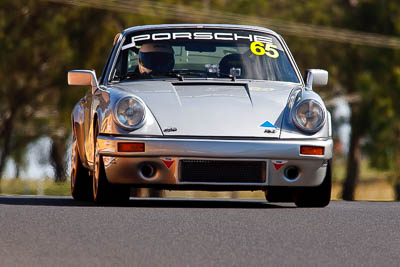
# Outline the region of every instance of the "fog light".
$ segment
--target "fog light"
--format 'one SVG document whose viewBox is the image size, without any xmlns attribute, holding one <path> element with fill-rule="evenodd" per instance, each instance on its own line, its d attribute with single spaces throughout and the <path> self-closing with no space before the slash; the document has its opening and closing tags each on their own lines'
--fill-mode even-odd
<svg viewBox="0 0 400 267">
<path fill-rule="evenodd" d="M 307 155 L 324 155 L 324 147 L 314 146 L 301 146 L 300 149 L 300 154 Z"/>
<path fill-rule="evenodd" d="M 143 177 L 147 178 L 151 178 L 155 175 L 156 171 L 156 169 L 153 165 L 149 164 L 147 164 L 143 165 L 140 169 L 140 171 L 143 176 Z"/>
<path fill-rule="evenodd" d="M 284 171 L 284 174 L 286 178 L 290 180 L 294 180 L 298 178 L 299 174 L 299 169 L 297 167 L 293 166 L 291 166 L 287 167 Z"/>
<path fill-rule="evenodd" d="M 143 143 L 118 143 L 118 151 L 121 152 L 144 152 L 145 150 L 145 144 Z"/>
</svg>

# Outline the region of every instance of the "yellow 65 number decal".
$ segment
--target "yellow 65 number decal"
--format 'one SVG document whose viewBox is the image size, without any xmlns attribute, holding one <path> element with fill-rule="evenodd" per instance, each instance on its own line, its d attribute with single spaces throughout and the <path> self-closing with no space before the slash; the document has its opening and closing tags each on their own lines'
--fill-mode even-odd
<svg viewBox="0 0 400 267">
<path fill-rule="evenodd" d="M 279 54 L 277 50 L 277 46 L 276 46 L 272 44 L 266 44 L 259 42 L 252 42 L 250 46 L 250 49 L 253 54 L 258 55 L 264 55 L 264 54 L 272 58 L 278 58 L 279 56 Z M 265 45 L 265 49 L 264 47 Z"/>
</svg>

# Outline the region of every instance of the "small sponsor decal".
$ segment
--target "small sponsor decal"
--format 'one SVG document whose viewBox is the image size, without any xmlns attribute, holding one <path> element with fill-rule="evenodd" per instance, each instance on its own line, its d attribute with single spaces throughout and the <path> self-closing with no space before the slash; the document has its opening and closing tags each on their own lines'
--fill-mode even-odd
<svg viewBox="0 0 400 267">
<path fill-rule="evenodd" d="M 283 167 L 287 162 L 288 161 L 276 160 L 272 160 L 272 164 L 273 164 L 277 172 L 278 170 L 279 172 L 279 169 Z"/>
<path fill-rule="evenodd" d="M 275 128 L 275 126 L 271 123 L 269 121 L 265 121 L 264 123 L 260 125 L 260 127 L 271 128 Z"/>
<path fill-rule="evenodd" d="M 276 132 L 275 128 L 268 128 L 264 130 L 264 133 L 275 133 Z"/>
<path fill-rule="evenodd" d="M 163 132 L 173 132 L 177 131 L 177 128 L 175 127 L 170 127 L 165 129 L 164 128 Z"/>
<path fill-rule="evenodd" d="M 265 121 L 264 123 L 259 126 L 260 127 L 265 129 L 264 132 L 265 133 L 272 134 L 276 133 L 276 128 L 273 124 L 268 121 Z"/>
<path fill-rule="evenodd" d="M 161 158 L 161 159 L 163 162 L 167 167 L 169 169 L 175 161 L 173 159 L 169 158 Z"/>
</svg>

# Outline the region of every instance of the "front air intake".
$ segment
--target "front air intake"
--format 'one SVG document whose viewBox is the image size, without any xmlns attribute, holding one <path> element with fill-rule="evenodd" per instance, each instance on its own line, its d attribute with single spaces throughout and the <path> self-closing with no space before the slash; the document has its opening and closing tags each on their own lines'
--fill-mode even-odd
<svg viewBox="0 0 400 267">
<path fill-rule="evenodd" d="M 179 163 L 179 168 L 180 180 L 183 182 L 217 183 L 264 183 L 266 180 L 266 165 L 265 161 L 244 161 L 210 160 L 181 160 Z"/>
</svg>

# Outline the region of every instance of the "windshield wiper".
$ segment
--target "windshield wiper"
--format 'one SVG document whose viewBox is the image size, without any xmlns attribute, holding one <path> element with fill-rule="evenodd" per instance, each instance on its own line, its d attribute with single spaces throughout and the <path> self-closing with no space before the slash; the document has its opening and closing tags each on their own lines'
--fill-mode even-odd
<svg viewBox="0 0 400 267">
<path fill-rule="evenodd" d="M 112 80 L 115 81 L 120 81 L 132 79 L 139 78 L 139 75 L 137 73 L 133 72 L 129 72 L 121 76 L 117 76 Z"/>
<path fill-rule="evenodd" d="M 134 79 L 152 79 L 159 76 L 166 76 L 170 77 L 177 78 L 181 81 L 183 81 L 183 77 L 177 73 L 172 72 L 162 73 L 145 73 L 141 74 L 136 72 L 130 72 L 120 76 L 116 76 L 113 81 L 120 81 Z"/>
<path fill-rule="evenodd" d="M 184 79 L 184 77 L 179 74 L 181 73 L 171 72 L 168 72 L 164 73 L 157 73 L 152 75 L 159 76 L 167 76 L 176 78 L 180 81 L 183 81 Z"/>
<path fill-rule="evenodd" d="M 202 77 L 207 73 L 201 73 L 193 71 L 187 70 L 176 70 L 172 72 L 180 75 L 184 75 L 187 76 L 185 75 L 193 76 Z"/>
<path fill-rule="evenodd" d="M 205 74 L 191 71 L 187 71 L 177 70 L 178 71 L 164 72 L 141 74 L 136 72 L 132 72 L 126 73 L 126 74 L 115 78 L 114 81 L 119 81 L 133 79 L 149 79 L 157 77 L 164 76 L 176 78 L 180 81 L 184 81 L 184 75 L 194 76 L 203 77 L 204 75 Z"/>
</svg>

